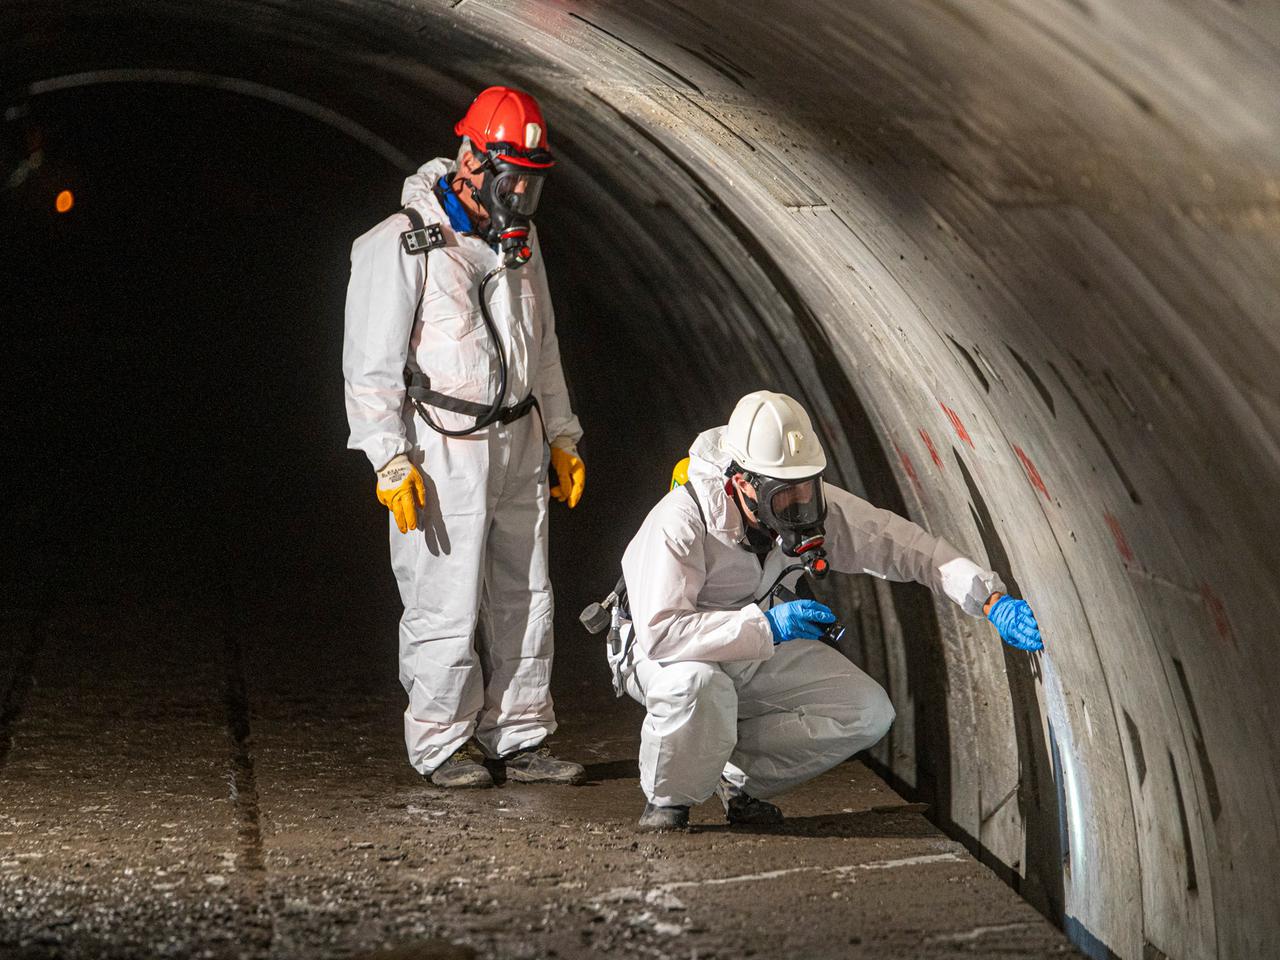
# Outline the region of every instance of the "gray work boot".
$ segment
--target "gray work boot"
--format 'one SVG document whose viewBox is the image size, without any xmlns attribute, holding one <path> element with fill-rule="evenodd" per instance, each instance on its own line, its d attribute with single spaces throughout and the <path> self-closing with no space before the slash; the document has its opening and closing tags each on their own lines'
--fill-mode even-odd
<svg viewBox="0 0 1280 960">
<path fill-rule="evenodd" d="M 580 764 L 555 758 L 547 745 L 542 745 L 517 752 L 503 759 L 506 776 L 511 780 L 524 783 L 581 784 L 586 780 L 584 767 Z"/>
<path fill-rule="evenodd" d="M 728 823 L 732 825 L 774 825 L 782 823 L 784 819 L 782 812 L 776 805 L 750 796 L 722 778 L 716 789 L 716 793 L 724 806 Z"/>
<path fill-rule="evenodd" d="M 494 782 L 490 772 L 471 755 L 465 743 L 429 775 L 430 782 L 436 786 L 448 788 L 479 788 L 492 787 Z"/>
<path fill-rule="evenodd" d="M 637 830 L 644 832 L 656 832 L 678 830 L 682 830 L 688 827 L 689 806 L 658 806 L 647 802 L 643 812 L 637 824 Z"/>
</svg>

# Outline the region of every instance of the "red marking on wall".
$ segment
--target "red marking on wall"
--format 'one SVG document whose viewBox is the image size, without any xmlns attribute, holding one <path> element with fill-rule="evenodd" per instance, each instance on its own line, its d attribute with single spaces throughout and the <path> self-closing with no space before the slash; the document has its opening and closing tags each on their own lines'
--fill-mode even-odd
<svg viewBox="0 0 1280 960">
<path fill-rule="evenodd" d="M 1104 518 L 1114 538 L 1118 551 L 1126 563 L 1134 563 L 1135 555 L 1117 518 L 1109 512 L 1104 512 Z"/>
<path fill-rule="evenodd" d="M 904 451 L 894 442 L 893 446 L 899 457 L 903 467 L 910 481 L 918 496 L 921 500 L 925 499 L 924 492 L 918 476 L 913 464 L 908 454 Z"/>
<path fill-rule="evenodd" d="M 1207 581 L 1201 583 L 1200 590 L 1201 597 L 1213 621 L 1220 639 L 1230 643 L 1232 647 L 1236 647 L 1233 629 L 1224 602 Z"/>
<path fill-rule="evenodd" d="M 966 428 L 956 412 L 950 408 L 945 404 L 939 403 L 942 409 L 950 421 L 959 439 L 966 443 L 972 448 L 976 449 L 972 440 Z"/>
<path fill-rule="evenodd" d="M 1022 464 L 1030 483 L 1049 500 L 1049 495 L 1043 480 L 1040 475 L 1035 465 L 1029 457 L 1020 447 L 1015 444 L 1013 448 L 1015 452 Z"/>
<path fill-rule="evenodd" d="M 927 448 L 933 462 L 940 471 L 944 469 L 944 465 L 938 453 L 930 436 L 926 430 L 920 428 L 919 433 Z"/>
</svg>

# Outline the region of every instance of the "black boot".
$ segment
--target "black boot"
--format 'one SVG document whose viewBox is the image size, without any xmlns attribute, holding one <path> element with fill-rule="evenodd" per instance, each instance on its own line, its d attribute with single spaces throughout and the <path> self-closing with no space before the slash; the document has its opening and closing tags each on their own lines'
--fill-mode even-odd
<svg viewBox="0 0 1280 960">
<path fill-rule="evenodd" d="M 429 776 L 430 782 L 437 786 L 449 788 L 480 788 L 491 787 L 495 784 L 489 771 L 474 758 L 465 744 L 457 750 Z"/>
<path fill-rule="evenodd" d="M 730 824 L 755 825 L 775 825 L 783 822 L 784 816 L 777 806 L 769 802 L 751 797 L 740 789 L 722 779 L 715 790 L 724 805 L 727 820 Z"/>
<path fill-rule="evenodd" d="M 651 803 L 646 803 L 644 810 L 637 824 L 637 829 L 644 832 L 658 832 L 687 829 L 688 825 L 689 806 L 656 806 Z"/>
<path fill-rule="evenodd" d="M 558 759 L 553 756 L 548 746 L 543 745 L 517 752 L 503 759 L 506 776 L 513 781 L 527 783 L 578 784 L 585 782 L 585 769 L 581 764 Z"/>
</svg>

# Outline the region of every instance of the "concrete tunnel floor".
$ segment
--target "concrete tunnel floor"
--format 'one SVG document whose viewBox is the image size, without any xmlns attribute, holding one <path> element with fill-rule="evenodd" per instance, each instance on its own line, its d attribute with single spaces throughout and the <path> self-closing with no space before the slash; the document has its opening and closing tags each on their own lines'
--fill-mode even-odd
<svg viewBox="0 0 1280 960">
<path fill-rule="evenodd" d="M 231 611 L 175 600 L 127 606 L 67 605 L 36 626 L 41 642 L 4 774 L 0 823 L 0 955 L 12 957 L 279 957 L 532 958 L 607 955 L 643 957 L 1040 957 L 1077 955 L 1061 933 L 858 762 L 847 763 L 781 800 L 789 821 L 776 830 L 728 829 L 715 802 L 697 808 L 689 834 L 638 835 L 632 829 L 642 803 L 635 767 L 639 706 L 611 700 L 593 651 L 575 639 L 562 642 L 556 688 L 562 721 L 555 748 L 588 764 L 590 784 L 579 787 L 506 786 L 489 791 L 449 792 L 428 785 L 406 765 L 397 731 L 401 709 L 387 627 L 374 631 L 343 602 L 278 604 Z M 100 655 L 77 668 L 87 644 L 99 644 Z M 28 628 L 9 617 L 8 636 Z M 377 612 L 385 625 L 394 613 L 385 605 Z"/>
<path fill-rule="evenodd" d="M 1075 955 L 1062 933 L 859 762 L 845 764 L 780 801 L 790 819 L 778 830 L 727 829 L 716 801 L 696 810 L 690 834 L 644 837 L 632 829 L 643 804 L 636 768 L 641 707 L 612 697 L 601 649 L 576 623 L 577 611 L 609 584 L 630 525 L 662 493 L 661 480 L 691 429 L 635 402 L 618 364 L 564 331 L 589 432 L 608 435 L 615 419 L 670 429 L 670 447 L 648 453 L 641 478 L 618 453 L 593 459 L 591 487 L 580 510 L 554 512 L 552 552 L 557 595 L 556 750 L 587 763 L 591 782 L 579 788 L 519 787 L 455 794 L 428 785 L 404 760 L 394 638 L 399 605 L 385 555 L 385 519 L 360 456 L 345 451 L 337 362 L 347 243 L 394 202 L 400 179 L 324 128 L 251 101 L 136 88 L 82 93 L 39 108 L 51 138 L 74 129 L 81 159 L 97 156 L 74 227 L 45 236 L 4 289 L 16 314 L 40 318 L 13 342 L 17 368 L 39 378 L 42 356 L 56 345 L 72 370 L 92 366 L 101 377 L 27 423 L 14 441 L 55 465 L 36 501 L 10 517 L 26 562 L 7 571 L 0 652 L 0 957 L 339 957 L 399 948 L 403 957 L 935 957 Z M 269 292 L 263 270 L 288 256 L 294 233 L 329 237 Z M 254 178 L 255 144 L 273 133 L 294 144 L 269 185 Z M 92 470 L 72 515 L 46 523 L 68 478 L 59 462 Z M 128 119 L 182 110 L 191 131 L 182 138 Z M 217 330 L 218 363 L 203 362 L 181 331 Z M 566 316 L 587 307 L 575 276 L 558 263 Z M 258 189 L 308 198 L 267 216 Z M 323 334 L 298 337 L 299 304 L 323 318 Z M 215 145 L 231 122 L 240 146 Z M 307 463 L 305 488 L 288 471 Z M 352 189 L 367 174 L 377 189 Z"/>
</svg>

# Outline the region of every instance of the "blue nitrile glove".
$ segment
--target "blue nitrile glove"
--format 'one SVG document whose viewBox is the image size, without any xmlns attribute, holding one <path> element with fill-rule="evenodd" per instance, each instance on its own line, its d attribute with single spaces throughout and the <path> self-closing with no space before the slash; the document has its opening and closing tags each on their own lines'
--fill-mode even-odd
<svg viewBox="0 0 1280 960">
<path fill-rule="evenodd" d="M 1027 651 L 1035 651 L 1043 649 L 1043 643 L 1038 625 L 1030 606 L 1026 601 L 1005 595 L 994 604 L 987 616 L 1005 643 L 1016 649 Z"/>
<path fill-rule="evenodd" d="M 806 639 L 820 639 L 825 624 L 833 623 L 836 619 L 835 615 L 827 606 L 814 600 L 800 599 L 776 605 L 763 612 L 769 623 L 775 644 L 799 638 Z"/>
</svg>

